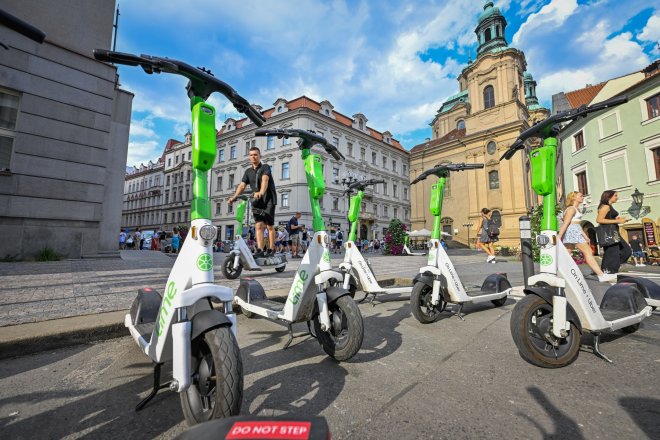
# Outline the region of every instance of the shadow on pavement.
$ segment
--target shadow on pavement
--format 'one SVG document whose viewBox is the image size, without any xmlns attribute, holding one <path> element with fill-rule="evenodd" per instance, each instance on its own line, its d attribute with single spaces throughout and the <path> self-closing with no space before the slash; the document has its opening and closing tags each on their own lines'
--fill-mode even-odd
<svg viewBox="0 0 660 440">
<path fill-rule="evenodd" d="M 545 430 L 543 426 L 531 417 L 526 414 L 518 413 L 518 415 L 526 419 L 537 428 L 541 435 L 541 438 L 549 440 L 554 439 L 569 438 L 573 440 L 579 440 L 584 439 L 583 435 L 577 423 L 553 404 L 547 397 L 543 391 L 536 387 L 527 387 L 529 393 L 546 412 L 553 422 L 554 432 L 549 432 Z"/>
<path fill-rule="evenodd" d="M 620 405 L 627 411 L 629 416 L 646 435 L 649 439 L 656 438 L 660 438 L 660 400 L 652 398 L 632 397 L 619 399 Z"/>
</svg>

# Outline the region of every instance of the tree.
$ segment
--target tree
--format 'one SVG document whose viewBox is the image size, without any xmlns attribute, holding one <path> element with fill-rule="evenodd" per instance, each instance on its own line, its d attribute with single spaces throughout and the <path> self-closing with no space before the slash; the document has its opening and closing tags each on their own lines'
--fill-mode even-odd
<svg viewBox="0 0 660 440">
<path fill-rule="evenodd" d="M 389 224 L 388 231 L 384 239 L 384 254 L 389 255 L 402 255 L 407 228 L 399 219 L 392 219 Z"/>
<path fill-rule="evenodd" d="M 530 215 L 531 219 L 531 228 L 533 256 L 535 262 L 540 262 L 540 249 L 537 243 L 536 238 L 541 232 L 541 224 L 543 216 L 543 205 L 539 205 L 535 208 L 533 208 Z M 559 216 L 562 211 L 562 207 L 561 204 L 556 204 L 556 212 Z M 558 219 L 558 227 L 561 227 L 561 223 Z"/>
</svg>

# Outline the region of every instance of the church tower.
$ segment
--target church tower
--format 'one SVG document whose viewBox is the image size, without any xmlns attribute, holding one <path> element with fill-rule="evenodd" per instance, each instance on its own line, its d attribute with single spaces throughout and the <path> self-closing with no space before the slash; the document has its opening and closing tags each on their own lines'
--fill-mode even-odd
<svg viewBox="0 0 660 440">
<path fill-rule="evenodd" d="M 493 219 L 500 224 L 500 245 L 517 247 L 519 243 L 518 218 L 537 202 L 529 184 L 529 168 L 525 156 L 519 153 L 512 160 L 500 162 L 499 158 L 523 130 L 531 126 L 530 115 L 541 117 L 548 111 L 539 105 L 535 92 L 536 84 L 529 73 L 525 82 L 526 60 L 523 52 L 508 46 L 505 33 L 507 24 L 506 19 L 492 1 L 486 1 L 476 27 L 477 58 L 467 64 L 458 77 L 459 92 L 446 99 L 431 122 L 432 139 L 411 149 L 411 180 L 427 169 L 444 162 L 484 163 L 484 169 L 451 174 L 445 189 L 442 224 L 444 232 L 451 233 L 454 241 L 474 246 L 478 232 L 475 228 L 479 221 L 481 208 L 493 210 Z M 411 187 L 412 207 L 412 229 L 430 229 L 432 218 L 428 209 L 432 178 Z"/>
</svg>

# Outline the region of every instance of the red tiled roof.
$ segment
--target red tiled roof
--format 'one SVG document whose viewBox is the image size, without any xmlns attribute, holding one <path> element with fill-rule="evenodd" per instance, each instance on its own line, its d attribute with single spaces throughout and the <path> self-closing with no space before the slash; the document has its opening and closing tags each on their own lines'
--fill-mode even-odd
<svg viewBox="0 0 660 440">
<path fill-rule="evenodd" d="M 565 93 L 565 95 L 572 109 L 573 108 L 577 108 L 583 105 L 588 105 L 606 84 L 608 82 L 603 82 L 596 85 L 587 87 L 573 91 Z"/>
<path fill-rule="evenodd" d="M 287 102 L 287 106 L 289 110 L 294 110 L 300 108 L 306 108 L 316 112 L 320 112 L 321 104 L 303 95 L 293 100 Z M 333 115 L 336 121 L 351 128 L 353 124 L 353 119 L 333 110 Z M 379 141 L 383 142 L 383 137 L 382 133 L 370 127 L 367 127 L 371 137 Z M 403 152 L 407 152 L 403 146 L 396 139 L 392 138 L 390 145 Z M 269 109 L 262 111 L 262 115 L 267 119 L 274 115 L 275 107 Z M 247 121 L 247 117 L 236 121 L 236 128 L 242 128 Z M 220 135 L 224 133 L 224 127 L 217 133 Z"/>
<path fill-rule="evenodd" d="M 445 135 L 440 138 L 427 142 L 422 143 L 415 146 L 410 150 L 411 154 L 424 149 L 428 147 L 434 147 L 453 140 L 467 136 L 466 135 L 466 130 L 456 128 L 449 132 Z"/>
</svg>

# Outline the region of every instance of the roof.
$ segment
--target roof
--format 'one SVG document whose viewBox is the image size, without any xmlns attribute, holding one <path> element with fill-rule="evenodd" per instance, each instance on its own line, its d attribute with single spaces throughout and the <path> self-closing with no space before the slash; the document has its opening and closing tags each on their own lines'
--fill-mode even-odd
<svg viewBox="0 0 660 440">
<path fill-rule="evenodd" d="M 469 102 L 468 88 L 458 93 L 449 97 L 442 105 L 438 111 L 438 114 L 446 113 L 452 109 L 458 104 L 465 102 Z"/>
<path fill-rule="evenodd" d="M 466 136 L 466 130 L 456 128 L 449 132 L 443 136 L 437 139 L 414 146 L 411 150 L 411 154 L 420 151 L 424 150 L 426 148 L 434 147 Z"/>
<path fill-rule="evenodd" d="M 569 92 L 565 93 L 565 95 L 572 109 L 573 108 L 577 108 L 583 105 L 588 105 L 606 84 L 608 82 L 603 82 L 593 86 L 588 86 L 584 88 Z"/>
<path fill-rule="evenodd" d="M 290 111 L 301 108 L 305 108 L 319 113 L 321 116 L 328 117 L 320 112 L 322 106 L 318 102 L 304 95 L 287 102 L 287 107 Z M 332 109 L 332 115 L 336 121 L 348 127 L 353 127 L 353 119 L 342 114 Z M 367 126 L 366 129 L 369 130 L 369 136 L 379 141 L 383 142 L 383 133 Z M 267 120 L 276 115 L 274 106 L 262 112 L 262 114 Z M 408 152 L 396 139 L 391 138 L 391 142 L 389 145 L 393 146 L 394 148 L 403 152 Z M 244 118 L 236 121 L 236 129 L 242 128 L 247 125 L 248 119 Z M 224 134 L 226 128 L 222 127 L 217 136 Z"/>
</svg>

